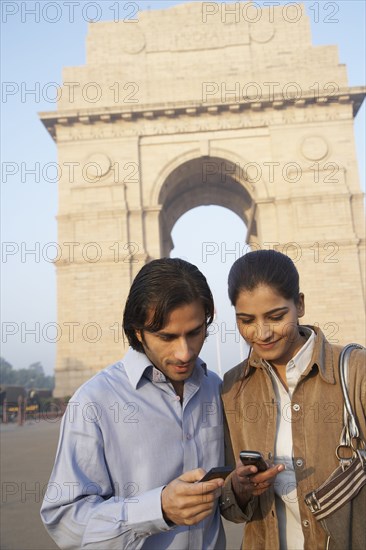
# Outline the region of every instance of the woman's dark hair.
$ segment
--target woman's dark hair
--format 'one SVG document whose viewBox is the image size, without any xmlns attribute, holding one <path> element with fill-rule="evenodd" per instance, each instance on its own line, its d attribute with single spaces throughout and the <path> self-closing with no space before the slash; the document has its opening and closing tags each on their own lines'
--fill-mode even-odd
<svg viewBox="0 0 366 550">
<path fill-rule="evenodd" d="M 155 332 L 161 330 L 167 322 L 167 318 L 171 311 L 185 304 L 189 304 L 197 300 L 201 301 L 205 312 L 206 320 L 206 328 L 212 323 L 214 314 L 214 304 L 211 291 L 204 276 L 195 265 L 178 258 L 164 258 L 154 260 L 143 266 L 133 281 L 126 303 L 123 316 L 123 328 L 131 348 L 143 352 L 143 347 L 136 335 L 136 330 Z M 152 312 L 154 314 L 147 326 L 147 319 Z"/>
<path fill-rule="evenodd" d="M 287 256 L 275 250 L 258 250 L 246 254 L 235 261 L 229 273 L 228 280 L 228 292 L 231 303 L 235 306 L 239 293 L 243 290 L 253 291 L 258 285 L 266 285 L 276 290 L 279 295 L 286 299 L 292 299 L 297 304 L 299 297 L 299 274 L 292 260 Z"/>
</svg>

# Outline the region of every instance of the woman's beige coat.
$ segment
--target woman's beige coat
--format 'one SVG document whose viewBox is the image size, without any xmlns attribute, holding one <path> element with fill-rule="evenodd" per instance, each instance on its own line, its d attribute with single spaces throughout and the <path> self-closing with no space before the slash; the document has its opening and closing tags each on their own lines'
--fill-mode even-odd
<svg viewBox="0 0 366 550">
<path fill-rule="evenodd" d="M 305 495 L 320 486 L 339 465 L 335 454 L 343 424 L 343 398 L 339 381 L 338 360 L 342 347 L 330 344 L 318 328 L 311 327 L 317 334 L 311 362 L 299 381 L 292 398 L 291 407 L 294 463 L 300 512 L 306 550 L 322 550 L 326 548 L 327 536 L 320 524 L 315 520 L 304 502 Z M 253 352 L 250 358 L 227 372 L 224 377 L 222 396 L 227 426 L 226 437 L 227 463 L 234 465 L 238 459 L 240 450 L 259 450 L 269 462 L 274 454 L 277 413 L 276 399 L 271 379 L 265 366 Z M 273 486 L 259 497 L 255 497 L 244 512 L 238 508 L 228 479 L 222 502 L 222 515 L 233 522 L 247 521 L 242 549 L 259 550 L 278 550 L 280 545 Z M 366 434 L 365 412 L 366 408 L 366 350 L 355 350 L 351 353 L 349 390 L 352 404 L 358 419 L 359 426 L 364 438 Z M 349 506 L 342 516 L 340 530 L 347 535 L 352 518 L 354 532 L 360 539 L 360 548 L 366 548 L 366 512 L 365 505 L 366 487 L 364 487 L 353 511 L 353 518 L 349 517 Z"/>
</svg>

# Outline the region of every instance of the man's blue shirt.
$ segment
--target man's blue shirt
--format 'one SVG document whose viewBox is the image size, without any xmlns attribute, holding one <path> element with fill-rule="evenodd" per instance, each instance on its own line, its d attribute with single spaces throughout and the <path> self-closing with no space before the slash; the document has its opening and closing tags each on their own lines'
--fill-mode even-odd
<svg viewBox="0 0 366 550">
<path fill-rule="evenodd" d="M 104 369 L 79 388 L 70 401 L 61 424 L 60 438 L 55 463 L 41 510 L 42 519 L 51 536 L 60 547 L 66 549 L 136 549 L 161 550 L 166 549 L 221 550 L 226 546 L 218 507 L 213 515 L 194 526 L 170 526 L 164 520 L 161 508 L 161 492 L 165 485 L 185 472 L 200 467 L 206 470 L 224 464 L 223 424 L 220 397 L 221 380 L 217 375 L 207 370 L 205 364 L 198 358 L 192 376 L 185 381 L 183 404 L 162 372 L 152 366 L 145 354 L 129 349 L 123 360 Z"/>
</svg>

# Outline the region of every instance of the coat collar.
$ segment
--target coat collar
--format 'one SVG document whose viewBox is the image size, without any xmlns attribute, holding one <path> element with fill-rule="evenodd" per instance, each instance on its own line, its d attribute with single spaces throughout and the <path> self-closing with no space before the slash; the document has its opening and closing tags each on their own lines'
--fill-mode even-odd
<svg viewBox="0 0 366 550">
<path fill-rule="evenodd" d="M 308 366 L 303 373 L 301 377 L 305 377 L 310 373 L 313 368 L 317 368 L 322 379 L 329 384 L 335 384 L 336 381 L 335 376 L 335 368 L 338 368 L 335 364 L 334 357 L 331 344 L 327 341 L 321 330 L 318 327 L 307 325 L 303 327 L 312 329 L 316 333 L 312 358 Z M 244 370 L 244 376 L 248 375 L 251 367 L 256 368 L 262 367 L 264 364 L 259 356 L 251 350 L 247 363 Z M 300 325 L 300 330 L 302 326 Z"/>
</svg>

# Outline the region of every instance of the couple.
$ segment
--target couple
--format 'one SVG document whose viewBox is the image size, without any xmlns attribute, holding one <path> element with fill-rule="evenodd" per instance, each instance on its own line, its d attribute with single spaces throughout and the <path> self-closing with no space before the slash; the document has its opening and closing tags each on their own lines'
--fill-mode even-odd
<svg viewBox="0 0 366 550">
<path fill-rule="evenodd" d="M 342 426 L 343 401 L 337 370 L 340 347 L 330 345 L 318 328 L 299 325 L 298 320 L 304 313 L 304 295 L 300 292 L 298 273 L 292 261 L 280 252 L 263 250 L 249 253 L 235 261 L 229 274 L 228 289 L 240 334 L 251 347 L 249 358 L 226 373 L 223 384 L 217 375 L 207 369 L 199 354 L 214 314 L 213 298 L 204 276 L 195 266 L 181 259 L 156 259 L 143 267 L 134 279 L 125 307 L 122 325 L 131 347 L 122 360 L 98 373 L 75 393 L 63 418 L 56 459 L 41 513 L 46 528 L 60 548 L 73 549 L 224 550 L 226 541 L 219 514 L 234 522 L 246 522 L 243 548 L 263 550 L 269 549 L 310 550 L 336 547 L 304 503 L 304 495 L 320 486 L 337 466 L 335 451 Z M 365 351 L 352 351 L 350 379 L 353 406 L 365 436 Z M 260 451 L 267 463 L 267 470 L 261 473 L 255 465 L 243 465 L 238 454 L 245 449 Z M 200 482 L 206 471 L 226 464 L 234 468 L 229 477 Z M 362 520 L 355 528 L 364 530 Z"/>
</svg>

